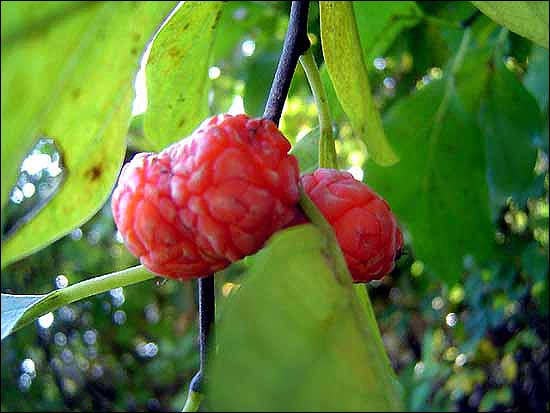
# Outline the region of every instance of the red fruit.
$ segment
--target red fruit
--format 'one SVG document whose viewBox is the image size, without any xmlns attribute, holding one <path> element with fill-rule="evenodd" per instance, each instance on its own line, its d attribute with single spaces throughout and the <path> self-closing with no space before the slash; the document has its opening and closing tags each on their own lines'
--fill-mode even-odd
<svg viewBox="0 0 550 413">
<path fill-rule="evenodd" d="M 401 232 L 387 202 L 362 182 L 355 180 L 350 173 L 329 169 L 319 169 L 311 174 L 304 174 L 301 179 L 304 190 L 316 205 L 333 228 L 348 265 L 350 271 L 355 282 L 364 282 L 381 278 L 393 270 L 396 256 L 402 247 L 403 241 Z"/>
<path fill-rule="evenodd" d="M 114 220 L 128 248 L 152 272 L 173 278 L 186 279 L 205 276 L 259 250 L 272 233 L 284 227 L 292 220 L 299 195 L 298 190 L 299 174 L 297 160 L 289 154 L 290 144 L 270 120 L 252 119 L 245 115 L 219 115 L 206 120 L 190 137 L 172 145 L 158 154 L 146 153 L 137 155 L 123 169 L 112 199 Z"/>
</svg>

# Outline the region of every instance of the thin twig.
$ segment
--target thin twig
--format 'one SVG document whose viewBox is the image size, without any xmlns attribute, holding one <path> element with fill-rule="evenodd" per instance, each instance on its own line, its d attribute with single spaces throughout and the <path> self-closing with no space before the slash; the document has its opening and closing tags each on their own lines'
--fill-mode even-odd
<svg viewBox="0 0 550 413">
<path fill-rule="evenodd" d="M 307 22 L 309 5 L 309 1 L 292 1 L 289 24 L 282 51 L 267 102 L 265 108 L 263 118 L 271 120 L 278 125 L 291 82 L 299 57 L 309 48 L 310 44 L 307 34 Z"/>
<path fill-rule="evenodd" d="M 200 367 L 204 380 L 208 359 L 208 349 L 215 348 L 214 321 L 215 323 L 215 294 L 214 273 L 206 277 L 198 279 L 199 309 L 199 337 L 200 359 Z"/>
<path fill-rule="evenodd" d="M 207 366 L 209 354 L 209 349 L 215 349 L 215 336 L 214 332 L 215 318 L 215 290 L 214 274 L 198 279 L 198 302 L 199 324 L 199 348 L 200 366 L 199 370 L 192 379 L 189 388 L 188 397 L 185 405 L 182 411 L 197 411 L 201 402 L 204 387 L 207 380 Z"/>
<path fill-rule="evenodd" d="M 310 44 L 307 34 L 307 21 L 309 5 L 309 1 L 292 1 L 289 24 L 281 55 L 266 105 L 263 117 L 272 121 L 278 125 L 290 85 L 299 57 L 309 48 Z M 215 318 L 215 302 L 214 275 L 198 279 L 199 293 L 199 335 L 200 369 L 191 381 L 187 401 L 182 411 L 196 411 L 199 407 L 202 397 L 202 391 L 207 377 L 206 370 L 208 359 L 208 349 L 212 350 L 215 346 L 214 324 Z"/>
</svg>

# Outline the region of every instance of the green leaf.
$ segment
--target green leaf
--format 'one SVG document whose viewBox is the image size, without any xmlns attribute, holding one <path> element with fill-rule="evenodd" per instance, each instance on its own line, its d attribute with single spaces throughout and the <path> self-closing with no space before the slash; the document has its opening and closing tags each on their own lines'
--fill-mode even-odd
<svg viewBox="0 0 550 413">
<path fill-rule="evenodd" d="M 155 277 L 141 265 L 120 271 L 92 278 L 72 285 L 63 289 L 59 289 L 43 295 L 21 295 L 1 294 L 1 339 L 38 318 L 63 306 L 90 296 L 102 293 L 118 287 L 122 287 L 140 282 Z"/>
<path fill-rule="evenodd" d="M 464 61 L 462 65 L 455 74 L 456 92 L 466 112 L 474 114 L 479 112 L 482 99 L 484 96 L 482 92 L 486 90 L 491 74 L 488 68 L 492 65 L 494 50 L 494 45 L 471 49 L 465 54 Z"/>
<path fill-rule="evenodd" d="M 365 167 L 365 181 L 385 198 L 400 220 L 409 229 L 415 255 L 438 274 L 441 278 L 451 284 L 460 278 L 463 270 L 463 257 L 469 253 L 482 261 L 490 253 L 493 237 L 493 231 L 490 220 L 486 174 L 485 150 L 482 137 L 475 123 L 463 113 L 463 109 L 455 94 L 453 85 L 442 81 L 434 81 L 414 94 L 396 103 L 385 116 L 385 126 L 390 140 L 397 150 L 401 159 L 400 163 L 390 168 L 382 168 L 369 161 Z"/>
<path fill-rule="evenodd" d="M 549 52 L 540 47 L 534 47 L 529 58 L 529 63 L 528 70 L 523 80 L 524 84 L 527 89 L 536 99 L 542 112 L 547 112 L 549 105 Z"/>
<path fill-rule="evenodd" d="M 293 155 L 298 159 L 301 174 L 312 172 L 318 168 L 319 162 L 319 147 L 320 131 L 318 127 L 309 132 L 293 146 L 290 152 Z"/>
<path fill-rule="evenodd" d="M 1 338 L 2 340 L 11 333 L 19 320 L 28 309 L 43 299 L 46 295 L 19 295 L 1 294 Z"/>
<path fill-rule="evenodd" d="M 379 164 L 385 166 L 391 165 L 397 162 L 398 158 L 387 141 L 381 121 L 379 112 L 372 97 L 366 67 L 364 62 L 352 5 L 350 1 L 340 2 L 322 1 L 320 5 L 320 18 L 322 47 L 325 60 L 331 80 L 341 105 L 348 117 L 356 134 L 365 141 L 370 157 Z"/>
<path fill-rule="evenodd" d="M 329 248 L 326 240 L 314 226 L 307 224 L 277 233 L 263 250 L 250 261 L 251 266 L 240 287 L 221 310 L 221 315 L 217 326 L 218 352 L 211 360 L 211 373 L 205 399 L 213 411 L 331 411 L 402 411 L 400 390 L 384 354 L 380 350 L 376 325 L 361 309 L 348 272 L 347 282 L 339 282 L 335 273 L 338 263 L 334 250 Z"/>
<path fill-rule="evenodd" d="M 496 22 L 514 32 L 531 40 L 547 49 L 549 48 L 549 1 L 471 1 L 479 10 Z"/>
<path fill-rule="evenodd" d="M 399 34 L 406 29 L 414 26 L 421 20 L 423 13 L 414 1 L 354 1 L 353 4 L 357 25 L 359 35 L 367 65 L 371 65 L 375 57 L 382 56 L 391 45 Z"/>
<path fill-rule="evenodd" d="M 536 100 L 525 88 L 512 72 L 507 69 L 501 59 L 495 59 L 494 72 L 490 78 L 488 84 L 486 97 L 482 104 L 480 123 L 487 142 L 488 179 L 492 205 L 496 215 L 509 196 L 513 196 L 516 201 L 525 202 L 525 192 L 529 187 L 535 176 L 533 171 L 537 157 L 537 150 L 534 144 L 535 140 L 541 140 L 542 126 L 540 113 Z"/>
<path fill-rule="evenodd" d="M 2 122 L 1 126 L 2 190 L 2 208 L 4 208 L 10 191 L 16 181 L 22 159 L 39 138 L 45 136 L 54 139 L 62 153 L 66 179 L 56 196 L 29 222 L 2 245 L 2 267 L 49 244 L 88 220 L 108 198 L 125 153 L 125 138 L 130 116 L 133 93 L 133 78 L 138 67 L 140 54 L 156 27 L 174 3 L 168 2 L 115 2 L 95 3 L 38 23 L 30 30 L 26 25 L 25 16 L 33 16 L 36 8 L 53 7 L 58 14 L 60 8 L 43 1 L 39 6 L 31 2 L 19 3 L 2 3 L 2 31 L 5 23 L 11 42 L 6 42 L 2 32 Z"/>
<path fill-rule="evenodd" d="M 146 137 L 156 145 L 159 150 L 185 137 L 193 131 L 208 115 L 208 100 L 207 95 L 209 83 L 208 70 L 217 24 L 222 12 L 223 2 L 216 1 L 182 2 L 180 7 L 159 31 L 152 44 L 146 67 L 146 77 L 148 105 L 144 120 L 144 129 Z"/>
</svg>

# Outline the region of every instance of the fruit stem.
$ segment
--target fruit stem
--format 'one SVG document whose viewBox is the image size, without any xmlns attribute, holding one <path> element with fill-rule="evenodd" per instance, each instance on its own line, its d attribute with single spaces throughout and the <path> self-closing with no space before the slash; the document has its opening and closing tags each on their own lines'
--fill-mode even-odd
<svg viewBox="0 0 550 413">
<path fill-rule="evenodd" d="M 200 360 L 200 372 L 203 373 L 203 382 L 208 361 L 208 348 L 215 348 L 215 336 L 214 332 L 215 312 L 215 291 L 214 274 L 210 274 L 209 276 L 198 279 L 199 299 L 199 338 Z"/>
<path fill-rule="evenodd" d="M 291 82 L 299 57 L 311 46 L 307 34 L 307 22 L 309 5 L 309 1 L 293 1 L 291 6 L 290 17 L 288 28 L 284 41 L 283 48 L 265 108 L 263 118 L 271 120 L 278 125 Z"/>
<path fill-rule="evenodd" d="M 332 123 L 327 98 L 317 64 L 310 48 L 300 58 L 300 62 L 305 72 L 317 107 L 320 127 L 319 156 L 319 167 L 324 168 L 329 168 L 338 169 L 336 153 L 334 141 Z"/>
<path fill-rule="evenodd" d="M 199 410 L 201 399 L 202 401 L 202 394 L 194 391 L 191 388 L 189 391 L 188 397 L 182 410 L 182 412 L 195 412 Z"/>
<path fill-rule="evenodd" d="M 102 293 L 118 287 L 123 287 L 150 279 L 156 276 L 141 265 L 101 276 L 96 277 L 77 283 L 65 288 L 53 291 L 45 295 L 43 299 L 24 313 L 12 330 L 13 332 L 45 314 L 53 311 L 58 308 L 94 295 Z"/>
<path fill-rule="evenodd" d="M 206 373 L 208 360 L 208 348 L 215 349 L 215 334 L 214 330 L 215 318 L 215 291 L 214 274 L 210 274 L 209 276 L 198 279 L 198 302 L 199 324 L 199 346 L 200 368 L 191 381 L 187 400 L 182 411 L 197 411 L 199 407 L 207 377 Z"/>
</svg>

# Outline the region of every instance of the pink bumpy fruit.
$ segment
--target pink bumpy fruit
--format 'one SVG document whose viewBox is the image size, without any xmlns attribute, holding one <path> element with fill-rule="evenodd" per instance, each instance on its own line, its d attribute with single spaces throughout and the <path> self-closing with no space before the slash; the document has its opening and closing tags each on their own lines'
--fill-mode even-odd
<svg viewBox="0 0 550 413">
<path fill-rule="evenodd" d="M 166 148 L 158 154 L 142 153 L 135 156 L 123 169 L 112 198 L 112 207 L 114 219 L 128 249 L 139 258 L 142 264 L 154 273 L 172 278 L 187 279 L 206 276 L 227 266 L 232 262 L 258 251 L 274 232 L 286 226 L 293 219 L 299 196 L 298 188 L 299 172 L 296 158 L 288 153 L 291 146 L 272 121 L 261 119 L 252 119 L 245 115 L 218 115 L 206 120 L 191 136 Z"/>
</svg>

